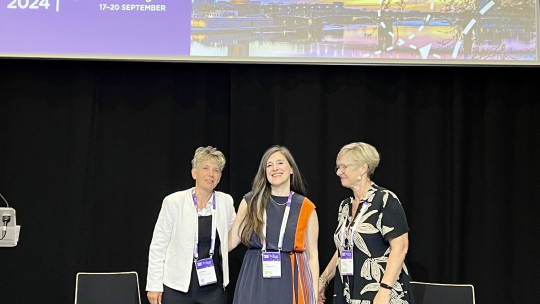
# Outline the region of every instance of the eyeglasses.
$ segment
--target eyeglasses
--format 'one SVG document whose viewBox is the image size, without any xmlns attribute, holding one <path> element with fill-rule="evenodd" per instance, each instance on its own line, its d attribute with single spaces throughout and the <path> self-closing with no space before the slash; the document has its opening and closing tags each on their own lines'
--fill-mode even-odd
<svg viewBox="0 0 540 304">
<path fill-rule="evenodd" d="M 336 174 L 338 170 L 341 170 L 341 172 L 345 172 L 346 168 L 355 164 L 348 164 L 346 165 L 337 165 L 335 168 L 335 170 Z"/>
</svg>

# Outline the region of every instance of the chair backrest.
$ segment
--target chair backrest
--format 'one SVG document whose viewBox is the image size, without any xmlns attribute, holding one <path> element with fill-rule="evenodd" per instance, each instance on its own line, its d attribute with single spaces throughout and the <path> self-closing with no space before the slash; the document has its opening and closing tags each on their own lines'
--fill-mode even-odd
<svg viewBox="0 0 540 304">
<path fill-rule="evenodd" d="M 100 273 L 89 273 L 79 272 L 76 279 L 75 304 L 140 304 L 141 302 L 140 297 L 139 284 L 137 272 Z"/>
<path fill-rule="evenodd" d="M 473 285 L 465 284 L 443 284 L 419 282 L 412 281 L 411 284 L 415 302 L 415 304 L 475 304 L 475 297 Z"/>
</svg>

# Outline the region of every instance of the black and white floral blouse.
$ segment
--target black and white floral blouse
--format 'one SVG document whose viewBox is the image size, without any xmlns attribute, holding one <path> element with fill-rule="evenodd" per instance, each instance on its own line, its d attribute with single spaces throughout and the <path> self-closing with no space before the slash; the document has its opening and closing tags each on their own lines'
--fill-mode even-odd
<svg viewBox="0 0 540 304">
<path fill-rule="evenodd" d="M 340 258 L 344 249 L 341 245 L 341 235 L 344 224 L 344 246 L 353 249 L 354 276 L 342 276 L 340 272 L 340 259 L 338 259 L 334 288 L 334 303 L 371 304 L 379 289 L 379 284 L 384 274 L 389 255 L 391 250 L 389 240 L 400 236 L 409 231 L 406 217 L 400 201 L 394 193 L 384 188 L 378 186 L 372 182 L 370 187 L 357 210 L 354 218 L 351 221 L 353 197 L 343 200 L 340 206 L 338 216 L 338 225 L 333 238 Z M 414 300 L 411 291 L 409 271 L 404 263 L 398 280 L 392 288 L 390 304 L 413 304 Z M 360 212 L 363 203 L 367 204 L 367 208 L 361 217 L 351 238 L 350 232 L 354 225 L 354 220 Z M 349 245 L 350 239 L 354 241 Z"/>
</svg>

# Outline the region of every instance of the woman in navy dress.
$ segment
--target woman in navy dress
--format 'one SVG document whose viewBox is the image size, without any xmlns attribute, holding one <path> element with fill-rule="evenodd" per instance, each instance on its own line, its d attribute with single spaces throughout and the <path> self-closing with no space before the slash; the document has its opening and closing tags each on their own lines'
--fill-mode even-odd
<svg viewBox="0 0 540 304">
<path fill-rule="evenodd" d="M 246 194 L 240 205 L 237 216 L 229 235 L 229 251 L 242 242 L 248 247 L 237 282 L 233 304 L 253 303 L 266 304 L 274 303 L 287 304 L 316 304 L 317 298 L 319 265 L 317 245 L 318 233 L 318 221 L 314 204 L 304 196 L 305 190 L 299 170 L 290 152 L 285 147 L 275 146 L 267 150 L 262 159 L 256 176 L 253 182 L 252 191 Z"/>
</svg>

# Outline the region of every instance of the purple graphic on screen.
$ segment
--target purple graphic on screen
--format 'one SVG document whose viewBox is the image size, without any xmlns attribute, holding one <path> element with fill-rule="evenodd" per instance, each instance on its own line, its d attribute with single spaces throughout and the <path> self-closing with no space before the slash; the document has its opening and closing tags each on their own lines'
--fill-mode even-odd
<svg viewBox="0 0 540 304">
<path fill-rule="evenodd" d="M 263 261 L 267 262 L 268 261 L 280 261 L 280 253 L 276 252 L 273 252 L 269 253 L 263 253 Z"/>
<path fill-rule="evenodd" d="M 191 1 L 175 0 L 5 0 L 0 7 L 0 53 L 82 54 L 95 55 L 190 55 L 190 29 Z"/>
<path fill-rule="evenodd" d="M 200 260 L 196 262 L 196 269 L 198 270 L 214 266 L 213 261 L 212 259 L 203 259 L 205 260 Z"/>
<path fill-rule="evenodd" d="M 341 257 L 343 259 L 352 259 L 352 251 L 350 250 L 343 250 Z"/>
</svg>

